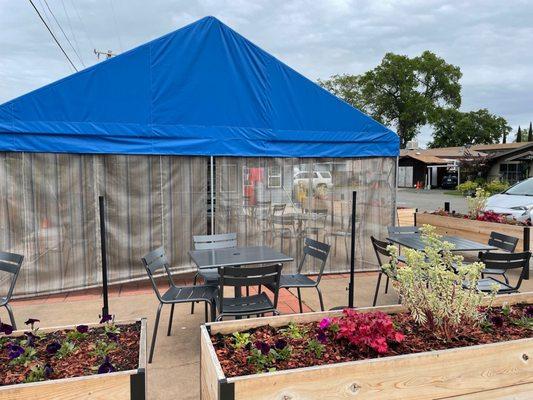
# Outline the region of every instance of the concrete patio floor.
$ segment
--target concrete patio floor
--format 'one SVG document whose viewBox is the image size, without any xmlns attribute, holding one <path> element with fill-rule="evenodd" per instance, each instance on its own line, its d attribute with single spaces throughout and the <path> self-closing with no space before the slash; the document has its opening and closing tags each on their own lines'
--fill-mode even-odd
<svg viewBox="0 0 533 400">
<path fill-rule="evenodd" d="M 194 315 L 190 315 L 190 304 L 176 305 L 171 336 L 166 336 L 170 307 L 163 308 L 153 363 L 149 365 L 147 373 L 147 398 L 151 400 L 168 399 L 199 399 L 199 327 L 203 322 L 203 308 L 201 304 Z M 97 322 L 101 308 L 101 299 L 97 290 L 88 290 L 66 295 L 55 295 L 12 302 L 19 329 L 24 327 L 23 322 L 29 317 L 41 319 L 41 327 Z M 158 303 L 146 281 L 112 288 L 110 295 L 110 311 L 120 320 L 144 317 L 148 318 L 148 339 L 151 339 L 154 318 Z M 347 304 L 347 294 L 348 274 L 324 276 L 320 285 L 322 289 L 326 308 Z M 377 278 L 377 272 L 356 273 L 356 306 L 361 307 L 371 305 Z M 287 315 L 297 310 L 297 298 L 285 291 L 280 296 L 280 310 Z M 302 290 L 306 311 L 319 310 L 318 297 L 314 289 Z M 391 287 L 388 294 L 384 294 L 385 279 L 382 279 L 382 286 L 377 304 L 395 304 L 398 298 Z M 533 279 L 523 282 L 522 292 L 533 291 Z M 0 318 L 7 318 L 2 309 Z M 188 281 L 189 277 L 185 277 L 184 282 Z"/>
</svg>

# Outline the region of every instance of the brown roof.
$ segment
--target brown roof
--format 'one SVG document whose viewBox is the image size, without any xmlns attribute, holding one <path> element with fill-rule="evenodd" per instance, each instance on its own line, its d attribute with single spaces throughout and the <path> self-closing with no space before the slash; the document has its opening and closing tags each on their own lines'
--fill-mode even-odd
<svg viewBox="0 0 533 400">
<path fill-rule="evenodd" d="M 447 147 L 445 148 L 419 149 L 413 150 L 402 149 L 400 152 L 400 156 L 405 156 L 414 154 L 419 155 L 430 156 L 453 159 L 456 158 L 464 157 L 465 153 L 465 147 Z M 473 156 L 486 156 L 486 154 L 477 150 L 470 148 L 469 153 Z"/>
<path fill-rule="evenodd" d="M 512 143 L 507 143 L 487 144 L 473 145 L 471 148 L 478 151 L 487 152 L 491 152 L 508 151 L 514 149 L 519 148 L 528 144 L 528 142 L 520 142 L 518 143 L 514 142 Z"/>
<path fill-rule="evenodd" d="M 430 155 L 418 154 L 412 153 L 414 154 L 407 154 L 402 156 L 405 157 L 409 157 L 420 161 L 426 164 L 447 164 L 447 161 L 441 158 L 434 156 Z"/>
</svg>

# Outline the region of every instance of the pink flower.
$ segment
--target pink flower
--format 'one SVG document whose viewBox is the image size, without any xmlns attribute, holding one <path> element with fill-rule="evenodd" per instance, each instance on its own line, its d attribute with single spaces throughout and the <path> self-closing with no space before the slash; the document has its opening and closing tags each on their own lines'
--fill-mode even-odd
<svg viewBox="0 0 533 400">
<path fill-rule="evenodd" d="M 327 329 L 331 324 L 332 321 L 331 318 L 325 318 L 320 322 L 319 327 L 322 331 L 323 330 Z"/>
</svg>

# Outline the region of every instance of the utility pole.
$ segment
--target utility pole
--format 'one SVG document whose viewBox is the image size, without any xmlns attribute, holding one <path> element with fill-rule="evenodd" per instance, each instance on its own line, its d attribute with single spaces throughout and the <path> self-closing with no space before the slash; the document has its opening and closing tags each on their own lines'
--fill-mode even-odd
<svg viewBox="0 0 533 400">
<path fill-rule="evenodd" d="M 116 56 L 117 55 L 110 50 L 104 51 L 100 51 L 96 49 L 94 49 L 94 53 L 97 57 L 98 61 L 100 58 L 100 56 L 105 56 L 106 59 L 108 59 L 114 56 Z"/>
</svg>

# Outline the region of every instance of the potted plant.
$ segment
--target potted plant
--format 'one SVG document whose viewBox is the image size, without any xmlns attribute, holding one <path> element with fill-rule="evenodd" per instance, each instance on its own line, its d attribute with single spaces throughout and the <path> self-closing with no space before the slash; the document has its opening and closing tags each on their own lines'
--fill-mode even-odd
<svg viewBox="0 0 533 400">
<path fill-rule="evenodd" d="M 426 228 L 424 239 L 427 245 L 424 253 L 404 249 L 408 264 L 400 268 L 394 260 L 386 269 L 402 299 L 403 305 L 211 323 L 201 327 L 201 399 L 298 399 L 349 398 L 356 395 L 358 399 L 394 398 L 398 399 L 459 398 L 498 398 L 510 394 L 524 397 L 533 390 L 533 365 L 530 358 L 533 354 L 533 295 L 521 294 L 495 298 L 478 292 L 474 287 L 484 265 L 477 263 L 463 266 L 461 257 L 453 254 L 449 243 L 445 243 L 431 228 Z M 458 268 L 457 274 L 451 271 L 452 263 Z M 468 281 L 470 285 L 463 286 L 463 281 Z"/>
<path fill-rule="evenodd" d="M 99 323 L 41 329 L 37 327 L 39 320 L 30 318 L 26 323 L 28 330 L 13 332 L 10 326 L 0 322 L 0 399 L 59 399 L 90 398 L 145 399 L 146 331 L 146 319 L 116 322 L 112 316 L 103 316 Z"/>
</svg>

